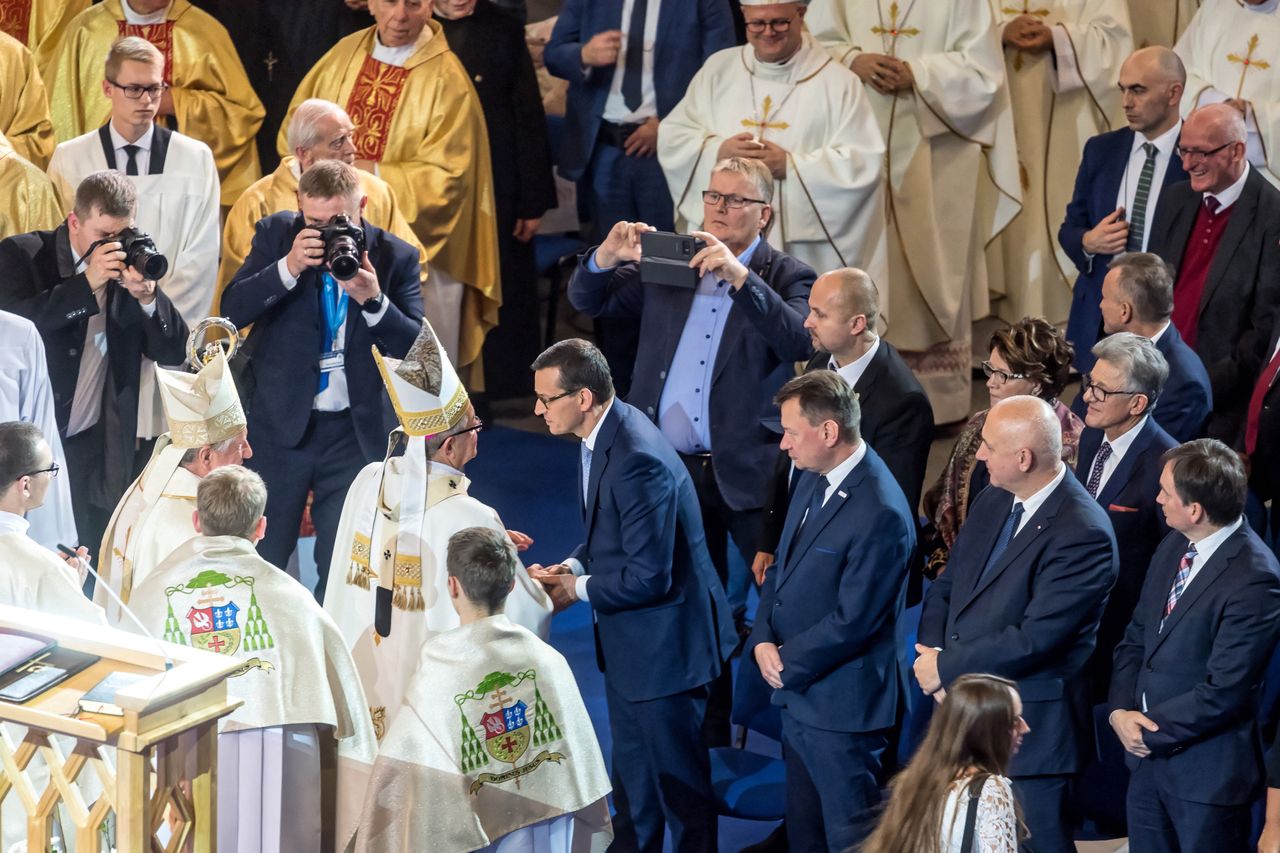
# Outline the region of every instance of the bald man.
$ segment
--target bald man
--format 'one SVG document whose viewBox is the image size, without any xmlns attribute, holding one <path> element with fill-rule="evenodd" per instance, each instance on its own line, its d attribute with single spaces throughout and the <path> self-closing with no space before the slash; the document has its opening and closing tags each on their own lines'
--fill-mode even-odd
<svg viewBox="0 0 1280 853">
<path fill-rule="evenodd" d="M 1017 680 L 1031 733 L 1008 768 L 1031 837 L 1023 848 L 1034 853 L 1064 853 L 1075 850 L 1066 804 L 1072 778 L 1088 763 L 1094 752 L 1091 705 L 1086 665 L 1094 649 L 1101 614 L 1118 573 L 1117 547 L 1105 512 L 1061 461 L 1061 426 L 1050 405 L 1033 396 L 1013 396 L 993 405 L 983 426 L 978 458 L 987 464 L 992 485 L 978 495 L 954 545 L 946 569 L 927 592 L 920 625 L 915 672 L 921 690 L 941 700 L 948 685 L 965 673 L 991 673 Z"/>
<path fill-rule="evenodd" d="M 1182 124 L 1178 109 L 1187 76 L 1178 55 L 1166 47 L 1147 47 L 1134 52 L 1121 67 L 1118 79 L 1127 126 L 1092 137 L 1085 145 L 1082 161 L 1077 173 L 1074 193 L 1058 232 L 1058 241 L 1078 269 L 1066 334 L 1076 350 L 1074 366 L 1083 374 L 1093 365 L 1092 347 L 1102 333 L 1102 318 L 1099 306 L 1103 281 L 1111 258 L 1125 251 L 1147 251 L 1154 214 L 1167 187 L 1188 178 L 1175 152 Z"/>
<path fill-rule="evenodd" d="M 1173 325 L 1202 360 L 1210 377 L 1214 406 L 1205 433 L 1241 449 L 1249 399 L 1266 357 L 1280 296 L 1280 192 L 1246 161 L 1246 124 L 1238 111 L 1228 104 L 1215 104 L 1199 108 L 1184 120 L 1179 151 L 1190 181 L 1171 187 L 1163 198 L 1152 225 L 1149 249 L 1175 267 Z"/>
</svg>

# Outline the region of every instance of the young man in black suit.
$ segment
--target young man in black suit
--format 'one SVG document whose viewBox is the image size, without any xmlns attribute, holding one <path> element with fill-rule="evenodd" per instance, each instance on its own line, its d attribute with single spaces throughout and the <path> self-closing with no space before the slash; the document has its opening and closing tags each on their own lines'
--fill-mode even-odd
<svg viewBox="0 0 1280 853">
<path fill-rule="evenodd" d="M 1249 850 L 1250 806 L 1261 790 L 1264 777 L 1258 714 L 1262 678 L 1280 632 L 1280 568 L 1271 552 L 1242 519 L 1246 495 L 1246 473 L 1236 453 L 1216 440 L 1202 438 L 1166 452 L 1159 500 L 1172 531 L 1154 554 L 1139 603 L 1116 654 L 1108 720 L 1126 751 L 1131 774 L 1127 803 L 1130 849 L 1136 853 L 1214 850 L 1223 853 L 1244 853 Z"/>
<path fill-rule="evenodd" d="M 370 346 L 402 359 L 418 336 L 423 316 L 418 250 L 362 219 L 365 198 L 356 170 L 339 160 L 319 161 L 301 176 L 298 193 L 300 212 L 284 211 L 259 221 L 248 258 L 222 295 L 221 309 L 237 327 L 255 324 L 248 345 L 253 388 L 246 402 L 250 433 L 259 436 L 252 466 L 269 486 L 267 511 L 273 521 L 259 546 L 260 555 L 278 567 L 286 567 L 294 548 L 309 490 L 314 492 L 311 515 L 316 529 L 317 597 L 322 599 L 343 501 L 353 479 L 365 464 L 384 457 L 387 433 L 395 426 L 395 417 L 384 395 Z M 349 279 L 335 278 L 321 230 L 341 213 L 363 234 L 364 252 L 358 254 L 359 267 Z"/>
</svg>

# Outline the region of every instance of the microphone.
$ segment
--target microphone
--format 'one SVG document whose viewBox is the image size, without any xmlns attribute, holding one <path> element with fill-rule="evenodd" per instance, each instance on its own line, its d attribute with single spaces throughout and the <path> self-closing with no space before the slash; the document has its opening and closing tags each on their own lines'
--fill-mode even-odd
<svg viewBox="0 0 1280 853">
<path fill-rule="evenodd" d="M 82 568 L 86 569 L 95 579 L 97 585 L 102 587 L 108 595 L 129 618 L 142 634 L 153 642 L 163 657 L 166 672 L 173 669 L 174 663 L 161 642 L 145 626 L 110 586 L 92 566 L 88 560 L 66 545 L 58 544 L 57 548 L 66 556 L 78 559 Z"/>
</svg>

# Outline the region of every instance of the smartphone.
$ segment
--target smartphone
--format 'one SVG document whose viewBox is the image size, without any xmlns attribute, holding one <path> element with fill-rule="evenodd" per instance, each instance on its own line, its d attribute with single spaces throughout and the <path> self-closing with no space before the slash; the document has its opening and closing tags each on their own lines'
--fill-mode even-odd
<svg viewBox="0 0 1280 853">
<path fill-rule="evenodd" d="M 694 256 L 706 246 L 705 241 L 691 236 L 659 231 L 653 231 L 640 234 L 641 247 L 640 275 L 643 283 L 693 289 L 697 287 L 700 277 L 697 270 L 688 265 Z"/>
</svg>

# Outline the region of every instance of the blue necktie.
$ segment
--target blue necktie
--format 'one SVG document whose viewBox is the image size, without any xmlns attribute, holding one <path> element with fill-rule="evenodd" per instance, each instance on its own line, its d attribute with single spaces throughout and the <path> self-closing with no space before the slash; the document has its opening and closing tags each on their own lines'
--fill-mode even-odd
<svg viewBox="0 0 1280 853">
<path fill-rule="evenodd" d="M 1003 525 L 977 583 L 981 584 L 987 575 L 998 562 L 1015 534 L 1023 513 L 1023 503 L 1015 501 L 1010 512 Z"/>
<path fill-rule="evenodd" d="M 586 505 L 587 497 L 589 489 L 589 482 L 592 451 L 584 441 L 580 444 L 581 451 L 582 497 L 584 508 Z"/>
<path fill-rule="evenodd" d="M 805 524 L 816 517 L 816 514 L 823 508 L 826 491 L 829 487 L 829 482 L 826 475 L 818 477 L 815 489 L 797 532 L 797 537 L 802 530 Z"/>
</svg>

